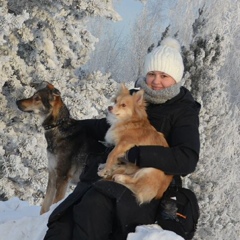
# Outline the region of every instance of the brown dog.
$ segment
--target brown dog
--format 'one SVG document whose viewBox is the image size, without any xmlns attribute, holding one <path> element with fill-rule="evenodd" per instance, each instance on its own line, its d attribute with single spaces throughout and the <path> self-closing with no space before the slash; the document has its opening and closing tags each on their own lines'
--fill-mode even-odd
<svg viewBox="0 0 240 240">
<path fill-rule="evenodd" d="M 134 165 L 129 163 L 125 164 L 119 164 L 119 159 L 124 156 L 125 152 L 136 145 L 159 145 L 164 147 L 168 147 L 167 142 L 162 133 L 156 131 L 156 129 L 152 126 L 148 120 L 145 108 L 145 102 L 143 98 L 143 89 L 130 96 L 129 90 L 122 84 L 120 92 L 117 95 L 115 101 L 115 105 L 108 108 L 109 111 L 108 120 L 111 126 L 105 137 L 106 142 L 115 146 L 108 156 L 108 157 L 105 167 L 98 172 L 99 176 L 106 178 L 112 177 L 113 180 L 129 188 L 135 195 L 140 204 L 151 201 L 154 198 L 161 198 L 164 192 L 165 192 L 172 180 L 173 176 L 167 175 L 161 170 L 153 168 L 144 168 L 140 169 Z M 158 159 L 162 159 L 160 155 Z"/>
</svg>

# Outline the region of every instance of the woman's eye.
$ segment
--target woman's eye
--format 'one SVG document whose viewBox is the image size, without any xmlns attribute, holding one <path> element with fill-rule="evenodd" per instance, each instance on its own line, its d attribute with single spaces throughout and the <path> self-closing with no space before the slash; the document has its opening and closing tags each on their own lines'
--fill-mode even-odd
<svg viewBox="0 0 240 240">
<path fill-rule="evenodd" d="M 156 75 L 152 72 L 147 73 L 148 76 L 152 76 Z"/>
<path fill-rule="evenodd" d="M 161 75 L 161 78 L 166 78 L 167 76 L 168 75 L 163 75 L 165 74 Z"/>
</svg>

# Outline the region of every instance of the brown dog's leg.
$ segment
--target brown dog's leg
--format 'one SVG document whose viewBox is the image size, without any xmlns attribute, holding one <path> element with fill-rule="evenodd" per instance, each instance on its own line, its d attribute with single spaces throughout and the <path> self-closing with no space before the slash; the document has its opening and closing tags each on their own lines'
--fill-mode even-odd
<svg viewBox="0 0 240 240">
<path fill-rule="evenodd" d="M 143 202 L 148 202 L 150 201 L 156 196 L 157 192 L 156 190 L 154 191 L 151 190 L 152 186 L 151 185 L 147 186 L 144 178 L 137 178 L 133 176 L 130 176 L 122 174 L 115 174 L 113 177 L 114 181 L 118 183 L 123 185 L 132 191 L 134 194 L 138 203 L 141 204 L 145 203 Z"/>
<path fill-rule="evenodd" d="M 118 154 L 117 147 L 116 145 L 115 147 L 109 154 L 104 168 L 98 171 L 98 175 L 101 177 L 106 178 L 108 178 L 112 176 L 113 168 L 114 165 L 117 164 L 117 158 Z"/>
<path fill-rule="evenodd" d="M 159 170 L 152 168 L 141 168 L 134 176 L 130 176 L 121 174 L 117 174 L 113 176 L 114 181 L 123 185 L 131 190 L 135 195 L 139 204 L 141 204 L 145 202 L 149 202 L 154 198 L 160 199 L 172 180 L 172 176 L 168 175 L 165 175 L 165 173 Z"/>
<path fill-rule="evenodd" d="M 49 172 L 48 179 L 47 189 L 46 193 L 41 209 L 40 214 L 47 212 L 52 204 L 55 197 L 56 191 L 56 174 L 54 170 L 53 170 Z"/>
<path fill-rule="evenodd" d="M 119 144 L 115 146 L 113 150 L 109 153 L 104 169 L 100 170 L 98 173 L 99 176 L 105 178 L 111 177 L 113 173 L 114 169 L 114 166 L 118 163 L 118 159 L 122 157 L 123 157 L 124 153 L 132 147 L 135 145 L 131 144 L 127 143 L 129 142 L 119 142 Z"/>
</svg>

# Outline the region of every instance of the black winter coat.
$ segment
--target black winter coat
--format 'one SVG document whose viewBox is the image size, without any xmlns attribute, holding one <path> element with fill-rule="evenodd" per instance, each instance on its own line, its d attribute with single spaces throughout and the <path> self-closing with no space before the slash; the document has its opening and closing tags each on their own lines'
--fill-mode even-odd
<svg viewBox="0 0 240 240">
<path fill-rule="evenodd" d="M 147 109 L 148 117 L 151 124 L 155 127 L 157 131 L 162 132 L 165 136 L 169 144 L 170 148 L 166 148 L 159 146 L 140 146 L 140 152 L 139 167 L 154 167 L 162 170 L 168 174 L 175 175 L 186 175 L 194 171 L 199 157 L 199 151 L 200 147 L 198 126 L 199 128 L 199 118 L 200 104 L 195 101 L 189 91 L 185 88 L 181 86 L 181 91 L 177 96 L 163 104 L 148 104 Z M 92 146 L 92 151 L 88 156 L 85 168 L 80 177 L 81 184 L 79 183 L 73 193 L 57 208 L 54 211 L 50 217 L 49 222 L 54 221 L 60 217 L 68 207 L 79 201 L 81 197 L 92 185 L 110 197 L 118 199 L 126 187 L 120 185 L 119 187 L 112 183 L 105 183 L 102 181 L 96 181 L 100 179 L 97 174 L 97 170 L 99 163 L 104 163 L 109 152 L 108 149 L 100 153 L 94 150 L 100 148 L 96 146 Z M 87 133 L 99 141 L 104 141 L 104 138 L 109 126 L 105 118 L 103 119 L 94 119 L 82 120 L 83 127 L 86 128 Z M 117 201 L 117 204 L 122 204 L 121 201 Z"/>
<path fill-rule="evenodd" d="M 148 104 L 147 109 L 148 117 L 151 124 L 155 127 L 157 131 L 162 132 L 165 136 L 170 147 L 171 148 L 167 148 L 159 146 L 140 146 L 140 152 L 139 167 L 154 167 L 163 170 L 165 173 L 173 175 L 186 175 L 194 171 L 199 157 L 200 144 L 199 139 L 199 133 L 198 129 L 199 125 L 199 118 L 200 104 L 195 101 L 189 91 L 185 88 L 181 86 L 181 91 L 177 96 L 163 104 Z M 99 120 L 85 120 L 85 124 L 88 129 L 88 132 L 98 140 L 103 141 L 107 130 L 108 130 L 109 126 L 105 119 Z"/>
</svg>

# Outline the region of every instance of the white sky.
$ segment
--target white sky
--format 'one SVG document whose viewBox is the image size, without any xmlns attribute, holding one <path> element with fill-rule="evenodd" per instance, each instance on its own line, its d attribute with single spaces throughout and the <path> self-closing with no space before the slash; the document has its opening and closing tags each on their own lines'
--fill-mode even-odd
<svg viewBox="0 0 240 240">
<path fill-rule="evenodd" d="M 122 17 L 122 21 L 117 22 L 113 23 L 115 26 L 127 33 L 129 31 L 129 27 L 133 22 L 135 18 L 140 12 L 144 5 L 144 4 L 139 1 L 135 0 L 123 0 L 119 1 L 115 0 L 114 6 L 117 11 L 121 16 Z"/>
</svg>

